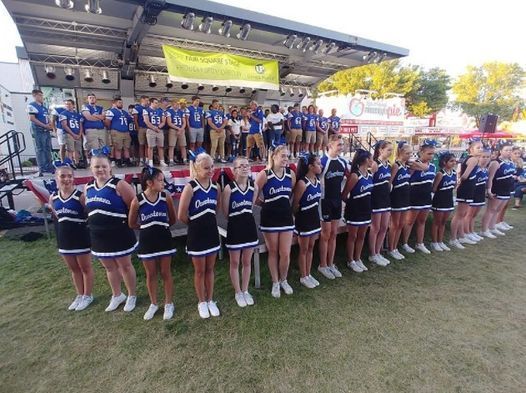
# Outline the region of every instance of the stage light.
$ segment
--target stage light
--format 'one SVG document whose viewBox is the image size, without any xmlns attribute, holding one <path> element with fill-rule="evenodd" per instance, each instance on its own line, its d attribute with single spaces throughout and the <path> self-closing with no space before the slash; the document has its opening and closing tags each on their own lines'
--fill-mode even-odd
<svg viewBox="0 0 526 393">
<path fill-rule="evenodd" d="M 371 51 L 367 54 L 362 56 L 362 60 L 366 63 L 369 63 L 373 61 L 377 56 L 377 52 L 375 51 Z"/>
<path fill-rule="evenodd" d="M 289 90 L 290 97 L 294 97 L 295 93 L 293 88 L 291 87 Z"/>
<path fill-rule="evenodd" d="M 100 6 L 100 0 L 88 0 L 85 6 L 85 8 L 86 12 L 94 14 L 101 14 L 102 12 L 102 10 Z"/>
<path fill-rule="evenodd" d="M 318 53 L 322 46 L 324 42 L 322 39 L 318 39 L 315 43 L 311 45 L 310 50 L 316 52 L 314 53 Z"/>
<path fill-rule="evenodd" d="M 306 37 L 298 43 L 297 48 L 298 49 L 302 50 L 304 52 L 306 51 L 311 41 L 311 39 L 310 37 Z"/>
<path fill-rule="evenodd" d="M 200 91 L 204 90 L 204 86 L 203 84 L 199 84 L 197 88 L 198 91 Z"/>
<path fill-rule="evenodd" d="M 232 20 L 225 20 L 222 24 L 218 31 L 219 34 L 227 38 L 230 37 L 230 32 L 233 24 Z"/>
<path fill-rule="evenodd" d="M 240 87 L 239 92 L 241 94 L 245 94 L 246 90 L 244 87 Z"/>
<path fill-rule="evenodd" d="M 55 71 L 55 67 L 51 65 L 45 65 L 45 70 L 47 77 L 51 79 L 55 79 L 56 77 Z"/>
<path fill-rule="evenodd" d="M 149 83 L 149 87 L 153 88 L 157 86 L 157 83 L 154 75 L 149 75 L 148 79 Z"/>
<path fill-rule="evenodd" d="M 166 85 L 165 83 L 166 88 L 171 89 L 173 87 L 173 83 L 168 75 L 166 79 Z"/>
<path fill-rule="evenodd" d="M 219 89 L 219 87 L 215 85 L 213 85 L 212 90 L 214 92 L 218 91 Z"/>
<path fill-rule="evenodd" d="M 181 86 L 182 89 L 184 90 L 188 89 L 189 85 L 187 82 L 183 82 Z"/>
<path fill-rule="evenodd" d="M 204 18 L 203 18 L 202 22 L 199 26 L 199 30 L 204 33 L 209 34 L 211 33 L 212 24 L 214 19 L 212 19 L 214 18 L 209 16 Z"/>
<path fill-rule="evenodd" d="M 298 89 L 298 97 L 300 98 L 304 97 L 304 93 L 302 89 Z"/>
<path fill-rule="evenodd" d="M 293 35 L 288 35 L 286 39 L 283 42 L 284 46 L 288 48 L 288 49 L 292 49 L 293 46 L 298 37 L 297 36 L 296 34 L 291 34 Z"/>
<path fill-rule="evenodd" d="M 384 51 L 384 53 L 377 55 L 377 56 L 374 60 L 375 63 L 379 63 L 383 61 L 387 56 L 387 55 Z"/>
<path fill-rule="evenodd" d="M 245 23 L 240 29 L 239 33 L 235 36 L 239 39 L 242 40 L 246 40 L 251 30 L 251 25 L 247 23 Z"/>
<path fill-rule="evenodd" d="M 336 44 L 335 42 L 331 42 L 326 48 L 324 51 L 324 54 L 329 54 L 332 50 L 336 48 Z"/>
<path fill-rule="evenodd" d="M 280 91 L 280 96 L 283 96 L 281 97 L 285 96 L 286 93 L 285 92 L 282 87 L 281 89 L 280 87 L 279 93 Z"/>
<path fill-rule="evenodd" d="M 187 30 L 193 30 L 194 28 L 195 14 L 192 12 L 185 14 L 181 22 L 181 27 Z"/>
<path fill-rule="evenodd" d="M 307 97 L 313 96 L 312 95 L 312 93 L 310 89 L 308 88 L 305 89 L 305 90 Z"/>
<path fill-rule="evenodd" d="M 111 81 L 109 77 L 108 71 L 107 70 L 103 70 L 102 73 L 102 83 L 107 84 L 109 84 Z"/>
<path fill-rule="evenodd" d="M 84 81 L 89 82 L 93 82 L 94 79 L 92 73 L 90 69 L 86 69 L 84 72 Z"/>
<path fill-rule="evenodd" d="M 74 71 L 75 70 L 71 67 L 68 66 L 64 68 L 65 78 L 65 79 L 69 81 L 73 81 L 75 78 Z"/>
<path fill-rule="evenodd" d="M 225 89 L 226 94 L 227 93 L 230 93 L 232 90 L 233 89 L 229 86 L 228 85 Z"/>
<path fill-rule="evenodd" d="M 59 7 L 65 9 L 70 9 L 74 8 L 74 4 L 73 0 L 55 0 L 55 4 Z"/>
</svg>

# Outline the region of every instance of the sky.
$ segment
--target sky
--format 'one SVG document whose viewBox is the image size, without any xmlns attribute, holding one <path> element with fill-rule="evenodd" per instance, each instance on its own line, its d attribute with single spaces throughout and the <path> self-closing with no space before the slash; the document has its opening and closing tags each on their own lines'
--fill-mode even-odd
<svg viewBox="0 0 526 393">
<path fill-rule="evenodd" d="M 517 62 L 526 69 L 526 51 L 524 26 L 525 22 L 524 11 L 519 8 L 520 1 L 508 0 L 491 1 L 451 0 L 432 1 L 380 0 L 359 1 L 353 0 L 324 0 L 320 2 L 289 0 L 266 0 L 262 1 L 249 1 L 251 10 L 326 28 L 340 32 L 410 49 L 410 54 L 404 61 L 408 63 L 421 65 L 426 68 L 440 67 L 445 69 L 454 77 L 464 72 L 467 65 L 479 65 L 488 61 Z M 0 26 L 2 26 L 2 38 L 0 42 L 0 61 L 16 62 L 15 46 L 22 44 L 14 23 L 2 3 L 0 9 Z M 246 8 L 247 0 L 226 0 L 221 3 Z"/>
</svg>

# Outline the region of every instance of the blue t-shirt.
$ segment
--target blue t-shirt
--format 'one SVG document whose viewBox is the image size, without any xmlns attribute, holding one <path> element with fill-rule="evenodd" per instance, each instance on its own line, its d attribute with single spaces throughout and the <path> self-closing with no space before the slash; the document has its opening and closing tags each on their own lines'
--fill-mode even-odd
<svg viewBox="0 0 526 393">
<path fill-rule="evenodd" d="M 288 116 L 288 120 L 289 118 L 291 122 L 291 129 L 302 129 L 302 121 L 303 117 L 302 113 L 295 111 L 291 111 Z"/>
<path fill-rule="evenodd" d="M 67 125 L 74 134 L 78 135 L 80 132 L 80 125 L 82 121 L 83 123 L 84 118 L 78 112 L 74 111 L 63 110 L 59 115 L 59 119 L 60 123 L 64 120 L 66 120 Z M 60 125 L 60 129 L 63 129 L 62 125 Z"/>
<path fill-rule="evenodd" d="M 310 113 L 303 116 L 303 120 L 305 123 L 305 130 L 308 131 L 316 131 L 316 123 L 318 119 L 318 116 L 315 114 L 310 114 Z"/>
<path fill-rule="evenodd" d="M 138 132 L 135 128 L 135 124 L 133 120 L 133 118 L 131 114 L 129 114 L 129 122 L 128 127 L 130 134 L 131 135 L 135 136 L 139 133 Z"/>
<path fill-rule="evenodd" d="M 319 126 L 325 133 L 327 132 L 329 127 L 328 118 L 324 117 L 318 117 L 318 120 Z"/>
<path fill-rule="evenodd" d="M 138 117 L 138 126 L 141 128 L 147 128 L 145 121 L 144 123 L 143 115 L 143 111 L 149 107 L 145 107 L 139 104 L 137 104 L 133 110 L 132 113 L 132 115 L 137 115 Z"/>
<path fill-rule="evenodd" d="M 44 124 L 49 124 L 49 113 L 48 108 L 43 105 L 36 102 L 31 102 L 28 106 L 27 110 L 30 115 L 35 115 L 35 118 L 39 121 Z M 38 126 L 33 123 L 32 124 L 33 126 L 40 129 L 43 127 Z"/>
<path fill-rule="evenodd" d="M 223 111 L 212 109 L 210 109 L 210 110 L 206 112 L 205 117 L 207 119 L 211 119 L 213 124 L 218 128 L 222 126 L 224 119 L 225 121 L 225 116 Z"/>
<path fill-rule="evenodd" d="M 192 105 L 188 108 L 189 127 L 192 128 L 203 128 L 202 115 L 203 117 L 203 108 L 201 107 L 197 107 L 197 108 Z"/>
<path fill-rule="evenodd" d="M 100 115 L 104 113 L 104 110 L 102 106 L 95 105 L 95 106 L 89 104 L 86 104 L 82 107 L 81 111 L 83 115 L 86 111 L 88 112 L 92 115 Z M 104 129 L 104 125 L 102 120 L 92 121 L 90 121 L 85 118 L 84 119 L 84 128 L 87 129 Z"/>
<path fill-rule="evenodd" d="M 148 116 L 150 123 L 156 127 L 160 125 L 162 121 L 162 119 L 164 115 L 164 111 L 160 108 L 155 109 L 155 110 L 151 108 L 148 108 L 143 110 L 143 116 Z"/>
<path fill-rule="evenodd" d="M 339 131 L 340 125 L 341 124 L 340 119 L 338 116 L 331 116 L 330 118 L 329 116 L 329 121 L 333 130 L 335 131 Z"/>
<path fill-rule="evenodd" d="M 252 115 L 249 120 L 250 124 L 249 134 L 256 134 L 261 132 L 261 129 L 263 124 L 264 114 L 263 112 L 259 107 Z M 252 116 L 257 117 L 261 122 L 259 123 L 252 118 Z"/>
<path fill-rule="evenodd" d="M 112 108 L 106 111 L 106 118 L 111 120 L 110 129 L 115 130 L 121 132 L 129 132 L 129 123 L 131 122 L 131 118 L 129 114 L 125 111 L 121 109 L 116 108 Z"/>
<path fill-rule="evenodd" d="M 166 116 L 170 118 L 173 125 L 177 127 L 182 127 L 183 123 L 183 120 L 185 116 L 185 111 L 184 111 L 180 109 L 176 110 L 172 108 L 171 108 L 166 111 Z"/>
</svg>

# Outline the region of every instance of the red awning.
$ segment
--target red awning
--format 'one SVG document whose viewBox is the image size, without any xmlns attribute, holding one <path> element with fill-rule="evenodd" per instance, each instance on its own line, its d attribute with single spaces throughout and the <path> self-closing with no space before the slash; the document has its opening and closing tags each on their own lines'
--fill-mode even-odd
<svg viewBox="0 0 526 393">
<path fill-rule="evenodd" d="M 513 134 L 505 132 L 499 131 L 498 131 L 494 133 L 483 133 L 479 131 L 472 131 L 460 134 L 461 139 L 477 138 L 484 139 L 514 139 L 516 136 Z"/>
</svg>

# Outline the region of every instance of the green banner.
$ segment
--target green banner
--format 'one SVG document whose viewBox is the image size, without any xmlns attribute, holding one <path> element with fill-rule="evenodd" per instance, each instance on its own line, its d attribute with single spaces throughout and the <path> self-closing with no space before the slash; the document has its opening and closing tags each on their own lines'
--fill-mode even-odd
<svg viewBox="0 0 526 393">
<path fill-rule="evenodd" d="M 279 90 L 279 66 L 277 61 L 256 59 L 225 53 L 216 53 L 188 50 L 166 45 L 162 46 L 170 78 L 174 82 L 198 83 L 225 86 L 232 86 Z"/>
</svg>

